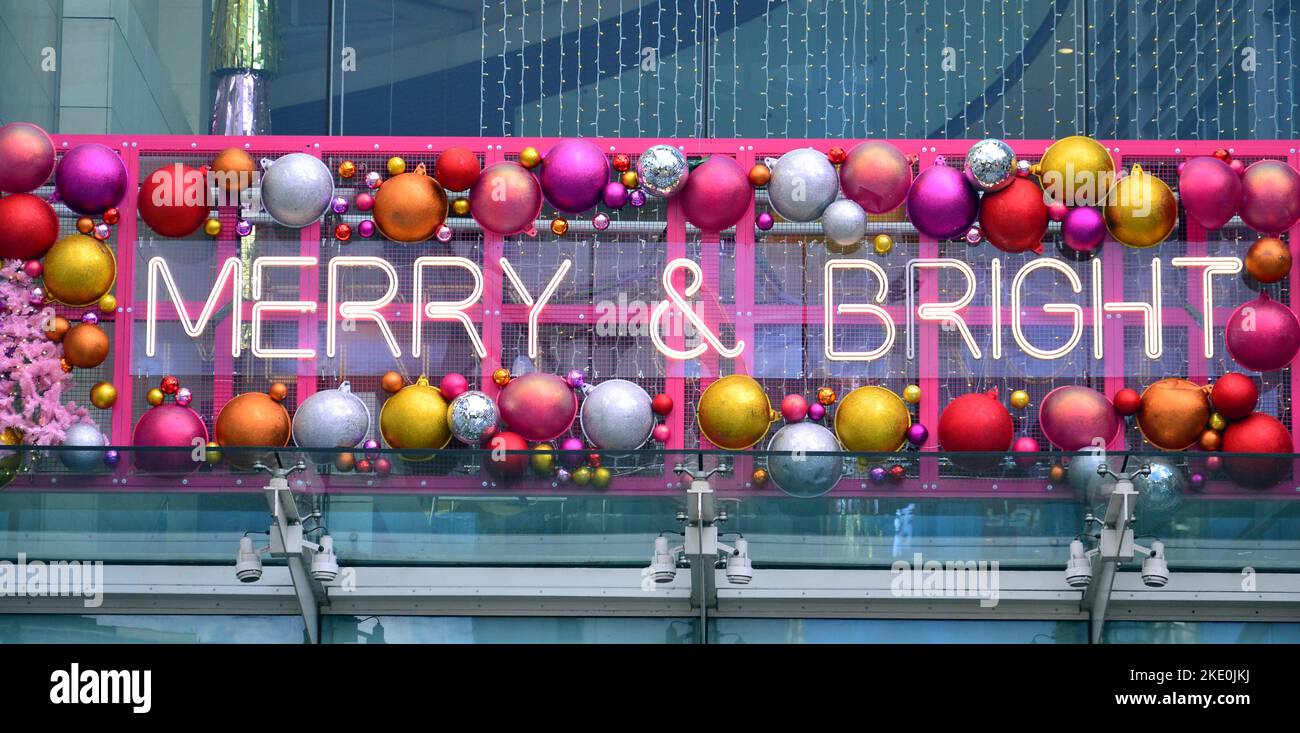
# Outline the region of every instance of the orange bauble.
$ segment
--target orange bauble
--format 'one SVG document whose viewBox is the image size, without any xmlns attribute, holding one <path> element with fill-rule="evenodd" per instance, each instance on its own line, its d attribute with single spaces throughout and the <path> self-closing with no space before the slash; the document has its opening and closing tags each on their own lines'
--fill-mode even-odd
<svg viewBox="0 0 1300 733">
<path fill-rule="evenodd" d="M 68 330 L 63 339 L 64 357 L 71 366 L 85 369 L 94 368 L 105 362 L 109 349 L 109 340 L 107 334 L 96 325 L 82 323 Z"/>
<path fill-rule="evenodd" d="M 1245 266 L 1251 276 L 1262 283 L 1274 283 L 1283 279 L 1289 274 L 1292 264 L 1292 256 L 1286 243 L 1276 237 L 1262 237 L 1248 249 L 1245 259 Z"/>
<path fill-rule="evenodd" d="M 45 331 L 46 337 L 50 340 L 56 342 L 62 341 L 69 330 L 71 326 L 70 322 L 65 318 L 61 316 L 55 316 Z"/>
<path fill-rule="evenodd" d="M 279 447 L 287 445 L 291 434 L 291 423 L 289 415 L 285 408 L 266 393 L 251 392 L 238 395 L 223 406 L 216 419 L 214 426 L 215 441 L 223 447 L 254 446 L 266 446 Z M 233 464 L 246 467 L 259 460 L 263 460 L 266 456 L 234 452 L 227 454 Z"/>
<path fill-rule="evenodd" d="M 381 378 L 381 388 L 387 393 L 394 394 L 401 390 L 405 385 L 405 380 L 397 371 L 388 371 Z"/>
<path fill-rule="evenodd" d="M 252 184 L 253 175 L 257 170 L 257 165 L 245 149 L 231 147 L 221 151 L 214 160 L 212 168 L 216 185 L 228 193 L 238 193 Z"/>
<path fill-rule="evenodd" d="M 448 197 L 440 182 L 425 174 L 422 165 L 416 171 L 400 174 L 385 181 L 374 196 L 373 218 L 381 233 L 390 240 L 401 242 L 421 242 L 431 237 L 445 221 L 448 208 Z"/>
<path fill-rule="evenodd" d="M 1163 450 L 1181 451 L 1198 442 L 1211 412 L 1210 402 L 1205 388 L 1185 379 L 1167 378 L 1153 383 L 1142 393 L 1140 406 L 1136 419 L 1143 436 L 1154 446 Z"/>
</svg>

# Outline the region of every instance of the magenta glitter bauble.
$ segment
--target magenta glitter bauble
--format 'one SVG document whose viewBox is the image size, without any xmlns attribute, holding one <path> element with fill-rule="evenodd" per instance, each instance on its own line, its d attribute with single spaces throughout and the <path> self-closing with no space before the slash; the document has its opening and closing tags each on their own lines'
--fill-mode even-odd
<svg viewBox="0 0 1300 733">
<path fill-rule="evenodd" d="M 907 214 L 909 219 L 922 235 L 938 240 L 946 240 L 964 234 L 977 217 L 979 209 L 979 199 L 961 171 L 938 162 L 917 176 L 907 194 Z"/>
<path fill-rule="evenodd" d="M 1242 193 L 1239 210 L 1243 221 L 1249 226 L 1264 234 L 1279 235 L 1286 232 L 1300 220 L 1300 174 L 1284 162 L 1275 160 L 1262 160 L 1247 167 L 1241 179 Z"/>
<path fill-rule="evenodd" d="M 1062 233 L 1065 244 L 1073 250 L 1079 252 L 1090 252 L 1098 248 L 1104 243 L 1107 231 L 1103 214 L 1095 208 L 1080 206 L 1069 210 L 1062 224 Z"/>
<path fill-rule="evenodd" d="M 1113 439 L 1119 428 L 1120 422 L 1112 402 L 1096 390 L 1080 385 L 1066 385 L 1053 390 L 1040 402 L 1039 425 L 1048 441 L 1061 450 L 1076 451 L 1099 443 L 1102 448 Z"/>
<path fill-rule="evenodd" d="M 147 409 L 137 422 L 132 435 L 132 445 L 136 447 L 168 447 L 174 450 L 156 451 L 134 451 L 136 468 L 153 473 L 174 475 L 187 474 L 197 469 L 201 462 L 194 460 L 193 451 L 196 438 L 201 445 L 209 442 L 209 433 L 201 417 L 192 409 L 173 403 L 164 403 Z"/>
<path fill-rule="evenodd" d="M 55 187 L 60 200 L 75 212 L 89 216 L 98 215 L 119 205 L 125 196 L 129 182 L 126 165 L 118 154 L 110 148 L 96 143 L 86 143 L 73 148 L 60 159 L 55 169 Z"/>
<path fill-rule="evenodd" d="M 646 194 L 643 190 L 639 189 L 632 190 L 628 195 L 628 202 L 634 207 L 638 208 L 644 205 L 646 201 Z"/>
<path fill-rule="evenodd" d="M 469 390 L 469 384 L 466 377 L 458 373 L 449 373 L 442 378 L 439 385 L 439 389 L 444 399 L 449 402 Z"/>
<path fill-rule="evenodd" d="M 1225 328 L 1224 338 L 1230 355 L 1240 364 L 1248 369 L 1264 372 L 1280 369 L 1290 364 L 1300 349 L 1300 322 L 1289 308 L 1274 301 L 1262 291 L 1258 298 L 1241 305 L 1232 313 Z"/>
<path fill-rule="evenodd" d="M 47 133 L 37 125 L 24 122 L 16 122 L 0 127 L 0 191 L 8 193 L 23 193 L 32 191 L 47 181 L 55 166 L 56 156 L 54 145 Z"/>
<path fill-rule="evenodd" d="M 848 154 L 839 171 L 840 186 L 844 196 L 856 202 L 868 213 L 881 214 L 895 210 L 903 203 L 913 182 L 912 165 L 905 155 L 891 144 L 878 141 L 868 141 L 855 146 Z"/>
<path fill-rule="evenodd" d="M 583 463 L 586 459 L 585 451 L 586 446 L 582 439 L 575 437 L 570 437 L 563 440 L 560 445 L 559 450 L 562 454 L 560 457 L 561 462 L 570 469 L 575 468 Z"/>
<path fill-rule="evenodd" d="M 556 375 L 542 372 L 531 372 L 509 381 L 497 397 L 498 409 L 502 420 L 510 429 L 532 442 L 553 440 L 568 431 L 577 414 L 578 402 L 574 393 L 564 379 Z"/>
<path fill-rule="evenodd" d="M 679 196 L 684 214 L 687 220 L 705 232 L 720 232 L 735 225 L 748 209 L 753 197 L 753 190 L 746 171 L 732 158 L 720 155 L 711 157 L 692 171 L 684 190 Z"/>
<path fill-rule="evenodd" d="M 1189 160 L 1180 166 L 1178 187 L 1181 204 L 1188 215 L 1205 229 L 1218 229 L 1228 222 L 1236 213 L 1242 197 L 1242 179 L 1226 162 L 1214 156 L 1199 156 Z"/>
<path fill-rule="evenodd" d="M 605 206 L 614 209 L 622 208 L 628 201 L 628 190 L 620 181 L 614 181 L 607 184 L 604 189 L 602 197 Z"/>
<path fill-rule="evenodd" d="M 565 139 L 553 146 L 544 157 L 539 178 L 542 191 L 547 201 L 558 210 L 572 214 L 580 214 L 595 206 L 600 200 L 611 175 L 611 165 L 605 153 L 592 142 L 582 139 Z M 477 212 L 477 207 L 471 202 L 471 210 Z"/>
<path fill-rule="evenodd" d="M 488 166 L 471 188 L 469 196 L 471 214 L 486 230 L 499 235 L 507 236 L 524 232 L 533 233 L 535 222 L 542 205 L 542 190 L 537 178 L 527 169 L 515 162 L 505 161 Z"/>
<path fill-rule="evenodd" d="M 1016 454 L 1015 463 L 1021 468 L 1026 469 L 1032 467 L 1036 463 L 1038 458 L 1036 454 L 1040 451 L 1040 446 L 1037 440 L 1028 436 L 1022 436 L 1014 441 L 1012 445 L 1012 451 Z"/>
</svg>

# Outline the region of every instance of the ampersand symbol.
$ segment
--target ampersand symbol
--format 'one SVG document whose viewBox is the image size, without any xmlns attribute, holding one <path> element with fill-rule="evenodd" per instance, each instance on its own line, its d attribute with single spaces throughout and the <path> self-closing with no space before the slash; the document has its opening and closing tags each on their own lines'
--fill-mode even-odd
<svg viewBox="0 0 1300 733">
<path fill-rule="evenodd" d="M 653 342 L 660 352 L 671 358 L 682 360 L 694 359 L 704 354 L 710 346 L 721 355 L 733 359 L 741 355 L 744 349 L 744 342 L 738 339 L 733 347 L 727 348 L 696 312 L 687 304 L 686 299 L 694 297 L 703 284 L 703 274 L 698 264 L 689 259 L 679 258 L 668 262 L 662 274 L 662 282 L 667 299 L 656 306 L 650 317 L 649 330 Z M 689 323 L 696 329 L 703 341 L 686 350 L 678 350 L 668 346 L 663 340 L 660 325 L 664 316 L 672 306 L 676 308 Z M 691 276 L 683 293 L 679 294 L 673 285 L 672 279 L 678 270 L 687 270 Z"/>
</svg>

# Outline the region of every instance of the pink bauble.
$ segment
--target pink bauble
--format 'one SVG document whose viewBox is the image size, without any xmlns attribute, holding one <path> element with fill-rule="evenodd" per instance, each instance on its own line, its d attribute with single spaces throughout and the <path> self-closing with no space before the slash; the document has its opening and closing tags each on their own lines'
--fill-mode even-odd
<svg viewBox="0 0 1300 733">
<path fill-rule="evenodd" d="M 1242 196 L 1242 179 L 1225 161 L 1213 156 L 1199 156 L 1187 161 L 1181 166 L 1178 187 L 1181 203 L 1188 215 L 1204 228 L 1212 230 L 1220 228 L 1235 215 Z"/>
<path fill-rule="evenodd" d="M 469 198 L 471 215 L 488 231 L 505 236 L 526 232 L 531 234 L 535 231 L 534 224 L 542 206 L 542 190 L 536 177 L 519 163 L 506 160 L 487 167 L 470 189 Z"/>
<path fill-rule="evenodd" d="M 788 422 L 798 422 L 803 420 L 808 414 L 808 405 L 807 401 L 803 396 L 796 394 L 788 394 L 782 401 L 780 407 L 783 418 Z"/>
<path fill-rule="evenodd" d="M 687 220 L 705 232 L 719 232 L 735 225 L 747 211 L 753 199 L 753 191 L 746 171 L 733 159 L 727 156 L 716 155 L 711 157 L 691 172 L 685 188 L 680 195 L 683 212 Z"/>
<path fill-rule="evenodd" d="M 136 424 L 132 437 L 132 445 L 136 447 L 168 447 L 174 449 L 163 451 L 134 451 L 136 468 L 153 473 L 174 475 L 187 474 L 197 469 L 201 461 L 195 461 L 192 453 L 196 439 L 205 445 L 209 440 L 209 433 L 201 417 L 192 409 L 173 403 L 163 403 L 146 410 Z"/>
<path fill-rule="evenodd" d="M 560 460 L 567 467 L 571 469 L 575 468 L 583 463 L 586 459 L 586 446 L 582 439 L 575 437 L 568 437 L 561 442 L 559 449 L 561 452 Z"/>
<path fill-rule="evenodd" d="M 815 421 L 819 421 L 824 418 L 826 411 L 824 406 L 818 402 L 813 402 L 809 407 L 808 414 L 809 418 Z"/>
<path fill-rule="evenodd" d="M 1061 202 L 1054 202 L 1048 206 L 1048 214 L 1051 221 L 1058 222 L 1063 222 L 1070 210 L 1068 206 Z"/>
<path fill-rule="evenodd" d="M 372 210 L 374 206 L 374 196 L 367 192 L 362 192 L 357 194 L 354 199 L 353 203 L 358 210 L 362 212 L 368 212 Z"/>
<path fill-rule="evenodd" d="M 454 399 L 465 392 L 469 390 L 469 383 L 465 376 L 458 373 L 449 373 L 440 380 L 439 390 L 446 401 L 450 401 Z"/>
<path fill-rule="evenodd" d="M 979 198 L 961 171 L 940 162 L 921 172 L 912 184 L 907 195 L 907 214 L 909 219 L 922 235 L 938 240 L 946 240 L 965 234 L 976 219 L 979 209 Z"/>
<path fill-rule="evenodd" d="M 55 166 L 56 156 L 53 142 L 43 129 L 36 125 L 24 122 L 16 122 L 0 127 L 0 191 L 8 193 L 23 193 L 32 191 L 47 181 Z"/>
<path fill-rule="evenodd" d="M 604 206 L 614 209 L 622 208 L 628 201 L 628 189 L 620 181 L 614 181 L 607 184 L 602 195 Z"/>
<path fill-rule="evenodd" d="M 661 443 L 665 443 L 671 438 L 671 430 L 668 425 L 661 423 L 655 426 L 652 431 L 652 436 L 655 441 Z"/>
<path fill-rule="evenodd" d="M 1275 160 L 1261 160 L 1247 167 L 1241 179 L 1242 187 L 1240 214 L 1246 224 L 1260 232 L 1269 235 L 1279 235 L 1286 232 L 1300 220 L 1300 174 L 1284 162 Z"/>
<path fill-rule="evenodd" d="M 1012 450 L 1016 454 L 1015 461 L 1018 467 L 1027 469 L 1033 466 L 1037 461 L 1037 453 L 1041 450 L 1038 441 L 1031 437 L 1027 436 L 1023 436 L 1013 441 Z"/>
<path fill-rule="evenodd" d="M 1061 450 L 1076 451 L 1099 443 L 1103 447 L 1113 439 L 1119 429 L 1120 421 L 1113 404 L 1104 395 L 1089 387 L 1078 385 L 1066 385 L 1053 390 L 1040 402 L 1039 425 L 1048 441 Z"/>
<path fill-rule="evenodd" d="M 1065 244 L 1073 250 L 1080 252 L 1090 252 L 1098 248 L 1104 243 L 1107 231 L 1103 214 L 1097 209 L 1091 207 L 1081 206 L 1070 209 L 1062 222 L 1062 233 Z"/>
<path fill-rule="evenodd" d="M 578 402 L 572 389 L 563 378 L 553 374 L 538 372 L 531 372 L 509 381 L 497 398 L 498 408 L 502 419 L 509 428 L 531 442 L 551 441 L 568 431 L 577 414 Z"/>
<path fill-rule="evenodd" d="M 911 163 L 903 153 L 889 143 L 877 141 L 862 142 L 850 150 L 839 171 L 840 185 L 844 196 L 856 202 L 868 213 L 883 214 L 897 209 L 906 198 L 913 179 Z"/>
<path fill-rule="evenodd" d="M 1268 293 L 1261 292 L 1258 298 L 1241 305 L 1231 315 L 1225 328 L 1225 342 L 1230 355 L 1240 364 L 1248 369 L 1264 372 L 1280 369 L 1290 364 L 1300 349 L 1300 321 L 1290 309 L 1269 298 Z"/>
<path fill-rule="evenodd" d="M 55 167 L 55 184 L 60 200 L 75 212 L 89 216 L 99 215 L 121 203 L 126 193 L 129 181 L 126 165 L 119 155 L 112 149 L 96 143 L 86 143 L 74 147 L 61 158 Z"/>
<path fill-rule="evenodd" d="M 541 189 L 546 198 L 557 210 L 572 214 L 582 213 L 599 203 L 611 175 L 611 166 L 608 158 L 598 146 L 588 140 L 573 138 L 563 140 L 552 147 L 544 156 L 539 177 Z M 475 205 L 471 202 L 472 212 Z"/>
</svg>

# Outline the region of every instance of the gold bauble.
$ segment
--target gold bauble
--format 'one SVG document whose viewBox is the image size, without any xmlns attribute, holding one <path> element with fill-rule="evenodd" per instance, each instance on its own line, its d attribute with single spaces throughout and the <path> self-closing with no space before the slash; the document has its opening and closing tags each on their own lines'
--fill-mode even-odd
<svg viewBox="0 0 1300 733">
<path fill-rule="evenodd" d="M 383 184 L 374 196 L 373 219 L 380 232 L 390 240 L 409 243 L 420 242 L 428 239 L 444 224 L 448 210 L 448 199 L 445 190 L 437 180 L 427 175 L 422 166 L 415 171 L 394 176 Z"/>
<path fill-rule="evenodd" d="M 22 452 L 9 450 L 0 450 L 0 489 L 13 481 L 18 474 L 22 464 Z M 22 445 L 22 434 L 14 428 L 9 428 L 0 432 L 0 445 L 13 446 Z"/>
<path fill-rule="evenodd" d="M 453 213 L 458 216 L 467 216 L 470 212 L 470 205 L 468 199 L 460 198 L 453 201 L 452 208 Z"/>
<path fill-rule="evenodd" d="M 116 262 L 112 250 L 104 243 L 92 237 L 80 234 L 71 234 L 59 240 L 47 253 L 44 260 L 43 280 L 50 298 L 73 307 L 84 307 L 95 303 L 112 289 L 116 276 Z"/>
<path fill-rule="evenodd" d="M 639 183 L 639 179 L 638 174 L 634 171 L 629 170 L 621 174 L 620 179 L 625 188 L 630 189 L 634 189 L 638 187 Z"/>
<path fill-rule="evenodd" d="M 904 390 L 902 396 L 905 402 L 912 404 L 919 404 L 921 397 L 921 389 L 918 385 L 912 384 L 914 385 L 908 385 Z"/>
<path fill-rule="evenodd" d="M 104 313 L 111 313 L 115 311 L 117 307 L 117 300 L 115 296 L 111 294 L 106 294 L 100 298 L 97 305 L 99 310 Z"/>
<path fill-rule="evenodd" d="M 395 176 L 400 175 L 406 172 L 406 162 L 401 157 L 393 156 L 386 162 L 386 169 L 390 176 Z"/>
<path fill-rule="evenodd" d="M 697 408 L 697 422 L 702 434 L 717 447 L 732 450 L 741 450 L 752 446 L 764 437 L 775 417 L 768 397 L 759 383 L 748 375 L 734 374 L 722 378 L 709 385 L 700 397 Z"/>
<path fill-rule="evenodd" d="M 771 174 L 770 169 L 764 163 L 756 163 L 751 168 L 748 174 L 748 178 L 752 186 L 757 187 L 762 187 L 767 185 L 770 180 Z"/>
<path fill-rule="evenodd" d="M 846 450 L 857 452 L 891 452 L 901 449 L 906 443 L 906 433 L 911 424 L 911 415 L 901 398 L 888 389 L 877 386 L 861 386 L 844 397 L 835 412 L 833 425 L 835 434 Z"/>
<path fill-rule="evenodd" d="M 592 470 L 591 483 L 594 487 L 603 489 L 608 487 L 612 481 L 612 473 L 609 468 L 604 467 L 600 467 Z"/>
<path fill-rule="evenodd" d="M 162 404 L 165 398 L 165 396 L 161 389 L 157 388 L 150 388 L 146 394 L 146 402 L 152 406 L 157 406 Z"/>
<path fill-rule="evenodd" d="M 208 218 L 203 225 L 204 232 L 209 236 L 215 237 L 220 235 L 222 229 L 222 225 L 219 219 L 215 218 Z"/>
<path fill-rule="evenodd" d="M 493 371 L 492 376 L 493 383 L 498 386 L 503 387 L 511 381 L 512 377 L 510 371 L 506 368 L 502 367 Z"/>
<path fill-rule="evenodd" d="M 1227 428 L 1227 420 L 1223 415 L 1217 412 L 1213 412 L 1208 421 L 1208 425 L 1212 430 L 1221 432 Z"/>
<path fill-rule="evenodd" d="M 1177 378 L 1166 378 L 1153 383 L 1143 391 L 1136 419 L 1140 430 L 1148 442 L 1159 449 L 1177 451 L 1184 450 L 1197 442 L 1211 414 L 1211 407 L 1205 388 L 1188 380 Z"/>
<path fill-rule="evenodd" d="M 540 164 L 542 160 L 541 155 L 537 148 L 532 146 L 527 146 L 520 153 L 518 162 L 526 168 L 531 169 Z"/>
<path fill-rule="evenodd" d="M 1010 396 L 1010 403 L 1013 408 L 1019 409 L 1023 409 L 1029 405 L 1030 397 L 1028 393 L 1024 390 L 1014 390 Z"/>
<path fill-rule="evenodd" d="M 532 447 L 533 454 L 530 458 L 531 467 L 535 473 L 545 476 L 549 475 L 555 470 L 555 462 L 554 447 L 548 443 L 539 443 Z"/>
<path fill-rule="evenodd" d="M 756 468 L 751 475 L 751 483 L 756 487 L 760 487 L 766 484 L 769 478 L 767 470 L 763 468 Z"/>
<path fill-rule="evenodd" d="M 355 175 L 357 168 L 354 162 L 350 160 L 344 160 L 338 167 L 338 173 L 341 178 L 348 179 L 352 178 Z"/>
<path fill-rule="evenodd" d="M 892 251 L 894 244 L 893 238 L 887 234 L 878 234 L 873 239 L 873 250 L 879 255 L 885 255 Z"/>
<path fill-rule="evenodd" d="M 582 486 L 584 486 L 590 483 L 592 479 L 592 469 L 586 466 L 582 466 L 573 471 L 571 476 L 573 483 Z"/>
<path fill-rule="evenodd" d="M 1036 173 L 1051 199 L 1071 205 L 1097 205 L 1101 203 L 1114 179 L 1115 169 L 1114 160 L 1104 146 L 1092 138 L 1077 135 L 1061 139 L 1050 146 L 1036 167 Z"/>
<path fill-rule="evenodd" d="M 114 406 L 118 395 L 118 390 L 111 382 L 101 381 L 92 386 L 90 393 L 90 401 L 96 408 L 103 409 L 108 409 Z"/>
<path fill-rule="evenodd" d="M 562 217 L 557 217 L 551 221 L 550 228 L 553 234 L 557 236 L 563 236 L 568 232 L 569 224 L 567 220 Z"/>
<path fill-rule="evenodd" d="M 399 449 L 424 450 L 436 450 L 444 448 L 452 438 L 447 422 L 448 404 L 438 389 L 430 385 L 427 377 L 422 375 L 414 384 L 406 386 L 385 401 L 380 411 L 379 421 L 380 431 L 389 446 Z M 422 461 L 433 459 L 432 455 L 403 456 L 408 460 Z"/>
<path fill-rule="evenodd" d="M 1178 209 L 1176 200 L 1168 185 L 1155 176 L 1144 172 L 1140 166 L 1135 165 L 1129 175 L 1117 181 L 1107 197 L 1104 215 L 1108 230 L 1113 238 L 1130 247 L 1143 248 L 1154 246 L 1168 237 L 1177 224 Z"/>
<path fill-rule="evenodd" d="M 389 394 L 395 394 L 405 386 L 405 381 L 401 374 L 395 371 L 388 371 L 381 377 L 380 384 L 382 389 Z"/>
<path fill-rule="evenodd" d="M 220 449 L 220 445 L 214 441 L 210 441 L 206 444 L 204 454 L 206 462 L 210 464 L 217 464 L 222 458 L 222 453 Z"/>
<path fill-rule="evenodd" d="M 1276 237 L 1261 237 L 1248 249 L 1245 259 L 1245 267 L 1252 277 L 1262 283 L 1274 283 L 1280 281 L 1289 274 L 1292 264 L 1292 256 L 1286 243 Z"/>
</svg>

